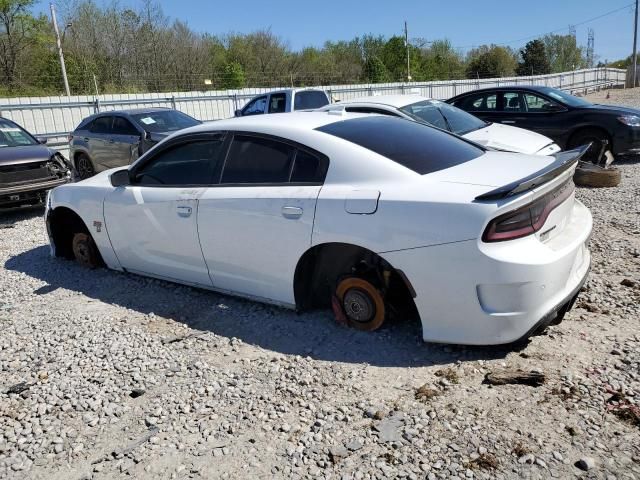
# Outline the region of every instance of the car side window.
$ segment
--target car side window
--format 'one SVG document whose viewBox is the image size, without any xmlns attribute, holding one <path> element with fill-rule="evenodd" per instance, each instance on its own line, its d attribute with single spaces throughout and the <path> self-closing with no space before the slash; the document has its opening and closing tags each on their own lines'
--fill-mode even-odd
<svg viewBox="0 0 640 480">
<path fill-rule="evenodd" d="M 228 153 L 221 178 L 221 184 L 246 184 L 285 183 L 289 181 L 293 159 L 294 147 L 278 141 L 266 138 L 241 135 L 235 135 Z"/>
<path fill-rule="evenodd" d="M 135 173 L 135 184 L 147 186 L 175 186 L 198 185 L 209 185 L 213 183 L 213 177 L 216 167 L 221 160 L 223 143 L 223 136 L 208 140 L 195 140 L 169 147 L 158 154 Z"/>
<path fill-rule="evenodd" d="M 454 106 L 470 112 L 478 111 L 479 112 L 491 112 L 497 110 L 497 96 L 493 93 L 484 93 L 482 94 L 470 95 L 454 103 Z"/>
<path fill-rule="evenodd" d="M 269 108 L 268 113 L 282 113 L 286 112 L 286 96 L 285 92 L 280 94 L 271 94 L 269 101 Z"/>
<path fill-rule="evenodd" d="M 250 102 L 242 111 L 242 115 L 244 116 L 260 114 L 264 114 L 266 110 L 267 102 L 267 96 L 262 96 Z"/>
<path fill-rule="evenodd" d="M 113 117 L 109 116 L 104 116 L 96 118 L 90 125 L 89 130 L 90 132 L 100 134 L 106 134 L 111 133 L 111 126 Z"/>
<path fill-rule="evenodd" d="M 328 164 L 327 162 L 317 156 L 302 150 L 297 150 L 295 157 L 294 165 L 290 179 L 291 183 L 323 183 L 326 175 Z"/>
<path fill-rule="evenodd" d="M 505 112 L 512 112 L 510 113 L 519 112 L 526 112 L 522 96 L 519 92 L 503 92 L 503 106 L 502 110 Z"/>
<path fill-rule="evenodd" d="M 524 98 L 526 105 L 527 111 L 533 113 L 540 113 L 552 111 L 555 109 L 561 108 L 560 105 L 548 99 L 532 93 L 525 93 Z"/>
<path fill-rule="evenodd" d="M 312 90 L 308 91 L 304 91 L 296 92 L 294 98 L 294 106 L 293 110 L 315 109 L 320 108 L 329 104 L 329 101 L 326 94 L 323 91 Z"/>
<path fill-rule="evenodd" d="M 113 120 L 112 130 L 114 134 L 121 135 L 139 136 L 140 134 L 130 121 L 123 117 L 116 116 Z"/>
</svg>

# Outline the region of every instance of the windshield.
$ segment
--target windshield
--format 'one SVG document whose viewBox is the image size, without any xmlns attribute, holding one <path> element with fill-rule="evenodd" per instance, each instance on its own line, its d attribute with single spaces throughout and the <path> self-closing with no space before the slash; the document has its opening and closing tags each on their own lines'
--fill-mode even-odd
<svg viewBox="0 0 640 480">
<path fill-rule="evenodd" d="M 550 97 L 572 107 L 587 107 L 593 104 L 583 99 L 570 94 L 564 91 L 552 88 L 544 88 L 542 91 Z"/>
<path fill-rule="evenodd" d="M 149 132 L 166 132 L 179 130 L 200 124 L 201 122 L 181 112 L 173 110 L 168 110 L 164 111 L 153 111 L 145 113 L 133 114 L 132 117 L 141 125 L 143 129 Z"/>
<path fill-rule="evenodd" d="M 437 100 L 424 100 L 401 108 L 401 110 L 415 118 L 419 121 L 426 122 L 437 127 L 449 130 L 459 135 L 463 135 L 472 131 L 485 127 L 487 123 L 468 113 L 458 108 Z M 446 119 L 448 127 L 438 119 L 442 118 Z"/>
<path fill-rule="evenodd" d="M 30 134 L 12 122 L 0 118 L 0 148 L 5 147 L 11 147 L 35 145 L 38 143 Z"/>
</svg>

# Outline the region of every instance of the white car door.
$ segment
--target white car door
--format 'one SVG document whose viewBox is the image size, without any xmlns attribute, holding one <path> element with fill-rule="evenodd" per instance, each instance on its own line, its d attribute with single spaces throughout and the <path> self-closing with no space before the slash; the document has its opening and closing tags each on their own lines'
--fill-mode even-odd
<svg viewBox="0 0 640 480">
<path fill-rule="evenodd" d="M 198 239 L 197 222 L 198 201 L 212 181 L 217 163 L 222 157 L 224 139 L 222 135 L 196 135 L 177 139 L 155 153 L 141 164 L 133 167 L 131 171 L 132 180 L 130 185 L 117 188 L 106 197 L 104 204 L 105 221 L 110 240 L 121 265 L 128 271 L 196 285 L 211 286 L 211 281 Z"/>
<path fill-rule="evenodd" d="M 215 289 L 290 305 L 294 304 L 293 278 L 298 260 L 310 246 L 316 202 L 328 165 L 327 157 L 270 137 L 236 134 L 230 146 L 218 186 L 207 189 L 199 200 L 198 228 L 203 251 Z"/>
</svg>

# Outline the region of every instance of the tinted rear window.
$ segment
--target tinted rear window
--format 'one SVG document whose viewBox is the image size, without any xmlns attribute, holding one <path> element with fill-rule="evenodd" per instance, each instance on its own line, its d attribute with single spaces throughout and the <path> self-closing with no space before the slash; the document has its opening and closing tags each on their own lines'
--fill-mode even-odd
<svg viewBox="0 0 640 480">
<path fill-rule="evenodd" d="M 482 149 L 452 135 L 423 124 L 386 116 L 373 116 L 346 120 L 330 124 L 317 128 L 318 131 L 333 135 L 361 146 L 386 157 L 420 174 L 427 174 L 455 166 L 479 157 L 484 153 Z"/>
<path fill-rule="evenodd" d="M 320 91 L 304 91 L 302 92 L 296 92 L 294 99 L 294 110 L 314 109 L 322 107 L 328 105 L 329 103 L 327 96 L 324 92 Z"/>
</svg>

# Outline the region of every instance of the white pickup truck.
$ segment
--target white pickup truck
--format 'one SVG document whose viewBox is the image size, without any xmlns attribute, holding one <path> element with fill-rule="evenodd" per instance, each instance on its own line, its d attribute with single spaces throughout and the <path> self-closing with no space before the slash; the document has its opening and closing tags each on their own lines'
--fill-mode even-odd
<svg viewBox="0 0 640 480">
<path fill-rule="evenodd" d="M 241 109 L 235 111 L 235 117 L 263 114 L 280 113 L 302 110 L 307 110 L 320 108 L 329 104 L 330 100 L 327 94 L 323 90 L 315 89 L 286 89 L 271 92 L 259 95 L 253 98 Z"/>
</svg>

